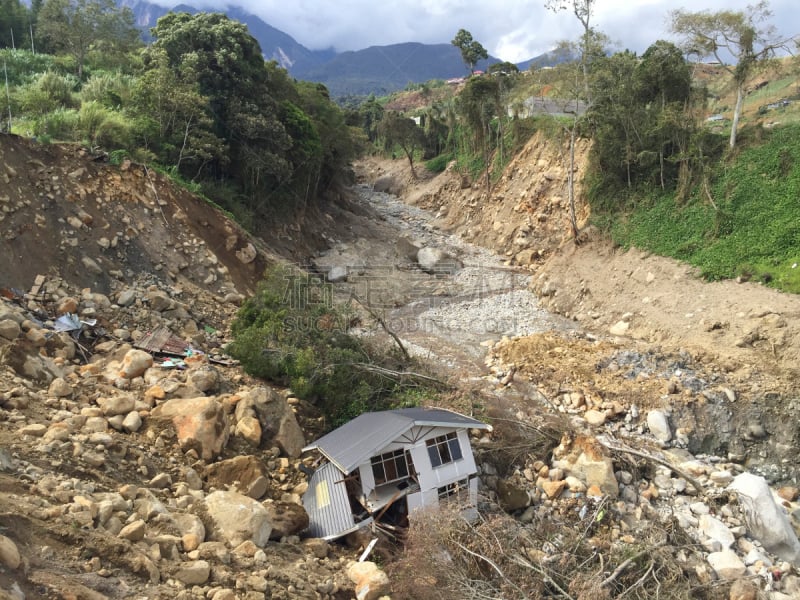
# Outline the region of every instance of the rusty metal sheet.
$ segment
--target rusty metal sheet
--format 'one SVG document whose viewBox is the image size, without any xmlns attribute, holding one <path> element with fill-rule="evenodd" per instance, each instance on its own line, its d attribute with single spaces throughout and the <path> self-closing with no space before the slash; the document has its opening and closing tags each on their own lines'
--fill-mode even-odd
<svg viewBox="0 0 800 600">
<path fill-rule="evenodd" d="M 190 344 L 181 338 L 172 334 L 168 328 L 160 327 L 144 336 L 134 344 L 134 346 L 147 352 L 169 354 L 183 357 Z"/>
</svg>

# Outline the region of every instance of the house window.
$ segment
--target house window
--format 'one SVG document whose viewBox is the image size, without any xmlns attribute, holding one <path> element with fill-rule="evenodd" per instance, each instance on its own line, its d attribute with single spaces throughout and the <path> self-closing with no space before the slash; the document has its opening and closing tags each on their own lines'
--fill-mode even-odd
<svg viewBox="0 0 800 600">
<path fill-rule="evenodd" d="M 427 448 L 432 467 L 438 467 L 445 464 L 459 460 L 463 457 L 457 435 L 454 431 L 445 435 L 430 439 L 426 441 Z"/>
<path fill-rule="evenodd" d="M 452 501 L 467 502 L 469 495 L 469 483 L 468 478 L 460 480 L 441 487 L 437 488 L 439 502 L 445 501 L 448 502 Z"/>
<path fill-rule="evenodd" d="M 375 480 L 375 485 L 379 485 L 403 479 L 409 477 L 409 469 L 405 451 L 403 450 L 396 450 L 396 451 L 385 453 L 379 456 L 372 457 L 371 462 L 373 475 Z"/>
</svg>

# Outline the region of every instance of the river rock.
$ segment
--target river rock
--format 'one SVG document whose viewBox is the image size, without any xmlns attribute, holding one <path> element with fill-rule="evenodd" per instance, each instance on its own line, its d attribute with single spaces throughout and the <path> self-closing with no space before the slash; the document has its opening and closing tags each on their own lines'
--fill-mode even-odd
<svg viewBox="0 0 800 600">
<path fill-rule="evenodd" d="M 771 491 L 764 478 L 748 473 L 742 473 L 734 478 L 728 489 L 736 492 L 745 520 L 749 533 L 762 544 L 765 549 L 782 559 L 800 567 L 800 544 L 785 512 L 775 501 Z"/>
</svg>

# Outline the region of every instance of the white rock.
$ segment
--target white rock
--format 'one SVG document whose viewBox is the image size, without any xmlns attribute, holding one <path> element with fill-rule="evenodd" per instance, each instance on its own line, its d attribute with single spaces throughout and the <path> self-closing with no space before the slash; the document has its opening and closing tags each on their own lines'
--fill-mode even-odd
<svg viewBox="0 0 800 600">
<path fill-rule="evenodd" d="M 746 571 L 746 567 L 736 553 L 731 550 L 725 550 L 718 552 L 710 553 L 707 559 L 710 565 L 721 579 L 727 579 L 732 580 L 742 576 Z"/>
<path fill-rule="evenodd" d="M 666 414 L 660 410 L 650 410 L 647 415 L 647 423 L 651 433 L 658 441 L 666 443 L 672 438 L 672 433 Z"/>
<path fill-rule="evenodd" d="M 734 478 L 733 483 L 727 488 L 737 493 L 739 501 L 749 533 L 762 544 L 765 549 L 778 557 L 800 567 L 800 544 L 785 512 L 776 502 L 764 478 L 748 473 L 743 473 Z"/>
<path fill-rule="evenodd" d="M 625 321 L 619 321 L 609 328 L 609 332 L 611 335 L 620 336 L 626 335 L 630 327 L 629 323 Z"/>
<path fill-rule="evenodd" d="M 722 549 L 729 549 L 735 541 L 735 537 L 728 527 L 720 520 L 708 514 L 703 514 L 699 520 L 699 526 L 701 531 L 711 540 L 719 543 Z"/>
<path fill-rule="evenodd" d="M 606 416 L 604 412 L 599 411 L 590 409 L 585 412 L 583 416 L 587 423 L 592 426 L 600 426 L 604 424 L 606 420 Z"/>
</svg>

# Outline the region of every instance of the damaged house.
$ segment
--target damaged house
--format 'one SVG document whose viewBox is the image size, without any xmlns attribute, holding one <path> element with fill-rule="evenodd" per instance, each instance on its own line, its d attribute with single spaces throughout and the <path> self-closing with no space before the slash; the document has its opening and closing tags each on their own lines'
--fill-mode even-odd
<svg viewBox="0 0 800 600">
<path fill-rule="evenodd" d="M 312 536 L 331 540 L 340 537 L 378 520 L 403 526 L 407 524 L 407 516 L 418 508 L 439 505 L 440 501 L 458 499 L 460 506 L 475 507 L 477 499 L 477 470 L 468 435 L 468 429 L 492 429 L 487 424 L 449 410 L 425 408 L 406 408 L 363 414 L 307 446 L 303 451 L 318 450 L 325 460 L 313 473 L 302 502 L 310 518 L 309 532 Z"/>
</svg>

